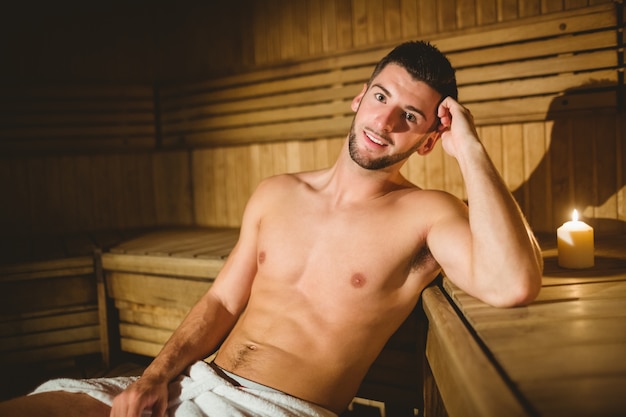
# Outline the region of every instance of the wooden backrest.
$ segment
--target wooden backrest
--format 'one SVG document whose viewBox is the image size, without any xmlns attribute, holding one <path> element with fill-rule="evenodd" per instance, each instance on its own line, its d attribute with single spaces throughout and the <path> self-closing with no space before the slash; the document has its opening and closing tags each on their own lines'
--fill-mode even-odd
<svg viewBox="0 0 626 417">
<path fill-rule="evenodd" d="M 623 61 L 618 6 L 605 5 L 531 18 L 438 37 L 429 40 L 445 53 L 457 70 L 460 100 L 471 109 L 478 124 L 487 124 L 546 119 L 564 111 L 606 108 L 616 108 L 623 94 Z M 388 47 L 360 51 L 200 82 L 166 86 L 159 89 L 163 145 L 214 146 L 287 140 L 301 140 L 343 136 L 349 127 L 352 117 L 350 102 L 368 79 L 376 62 L 392 48 Z M 555 101 L 557 96 L 576 90 L 567 100 Z"/>
<path fill-rule="evenodd" d="M 141 84 L 118 85 L 94 84 L 71 84 L 5 85 L 0 86 L 0 149 L 5 155 L 9 153 L 30 154 L 43 153 L 47 154 L 77 151 L 90 151 L 155 148 L 156 127 L 153 86 Z"/>
</svg>

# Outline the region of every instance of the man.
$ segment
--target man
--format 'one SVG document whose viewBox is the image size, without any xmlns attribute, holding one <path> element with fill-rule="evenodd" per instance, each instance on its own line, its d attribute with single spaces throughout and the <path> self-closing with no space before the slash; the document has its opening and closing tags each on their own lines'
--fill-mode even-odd
<svg viewBox="0 0 626 417">
<path fill-rule="evenodd" d="M 450 280 L 470 294 L 495 306 L 516 306 L 531 302 L 540 291 L 542 263 L 539 248 L 519 209 L 480 142 L 470 112 L 456 101 L 456 83 L 450 62 L 434 47 L 421 41 L 402 44 L 381 61 L 351 106 L 355 116 L 346 143 L 334 166 L 326 170 L 273 177 L 262 182 L 249 201 L 244 214 L 239 241 L 210 290 L 200 300 L 141 377 L 115 397 L 110 416 L 138 417 L 146 409 L 156 416 L 183 414 L 179 391 L 190 393 L 192 382 L 180 382 L 179 374 L 220 347 L 213 364 L 204 366 L 235 389 L 270 399 L 290 404 L 266 415 L 302 415 L 329 416 L 342 412 L 354 396 L 366 372 L 392 334 L 414 308 L 422 291 L 443 268 Z M 444 191 L 420 189 L 402 177 L 400 169 L 411 154 L 427 155 L 441 138 L 443 149 L 457 160 L 467 187 L 468 206 Z M 91 409 L 94 415 L 108 415 L 109 407 L 86 396 L 55 391 L 28 396 L 30 407 L 53 410 L 53 404 L 71 403 L 75 409 Z M 211 391 L 211 401 L 225 401 L 228 406 L 207 404 L 221 411 L 214 415 L 237 415 L 234 410 L 253 400 L 249 396 L 239 400 L 213 383 L 196 389 L 202 396 Z M 291 398 L 299 404 L 291 412 Z M 193 379 L 194 368 L 186 372 Z"/>
</svg>

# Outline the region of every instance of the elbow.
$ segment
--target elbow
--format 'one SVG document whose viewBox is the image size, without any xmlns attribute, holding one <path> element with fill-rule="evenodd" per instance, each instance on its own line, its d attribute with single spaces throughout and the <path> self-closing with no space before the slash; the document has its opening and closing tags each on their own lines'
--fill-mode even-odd
<svg viewBox="0 0 626 417">
<path fill-rule="evenodd" d="M 541 289 L 541 273 L 537 272 L 528 272 L 517 277 L 514 284 L 508 285 L 507 288 L 490 302 L 495 307 L 506 308 L 526 306 L 535 300 L 539 294 Z"/>
</svg>

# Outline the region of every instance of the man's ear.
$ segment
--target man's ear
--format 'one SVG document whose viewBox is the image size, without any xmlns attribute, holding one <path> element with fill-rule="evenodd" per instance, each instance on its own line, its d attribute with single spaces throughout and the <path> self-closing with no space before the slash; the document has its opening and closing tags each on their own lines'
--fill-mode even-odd
<svg viewBox="0 0 626 417">
<path fill-rule="evenodd" d="M 353 98 L 351 105 L 351 109 L 355 112 L 357 111 L 360 105 L 360 103 L 363 97 L 367 90 L 367 83 L 365 83 L 362 90 L 358 95 Z"/>
<path fill-rule="evenodd" d="M 426 155 L 431 152 L 434 148 L 441 135 L 440 132 L 435 132 L 431 133 L 431 134 L 422 144 L 417 150 L 417 153 L 422 156 Z"/>
</svg>

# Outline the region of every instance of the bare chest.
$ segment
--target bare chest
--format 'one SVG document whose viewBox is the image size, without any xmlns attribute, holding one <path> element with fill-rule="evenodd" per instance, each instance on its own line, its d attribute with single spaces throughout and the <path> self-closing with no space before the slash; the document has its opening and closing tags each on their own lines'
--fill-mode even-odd
<svg viewBox="0 0 626 417">
<path fill-rule="evenodd" d="M 403 219 L 403 215 L 393 215 L 391 209 L 368 210 L 324 211 L 311 208 L 281 211 L 264 217 L 259 233 L 258 264 L 260 275 L 281 281 L 283 285 L 296 284 L 303 287 L 310 286 L 343 293 L 350 290 L 359 290 L 358 295 L 374 294 L 378 296 L 404 287 L 409 279 L 419 278 L 420 262 L 424 262 L 426 267 L 432 269 L 425 257 L 419 258 L 426 248 L 423 230 L 413 222 Z"/>
</svg>

